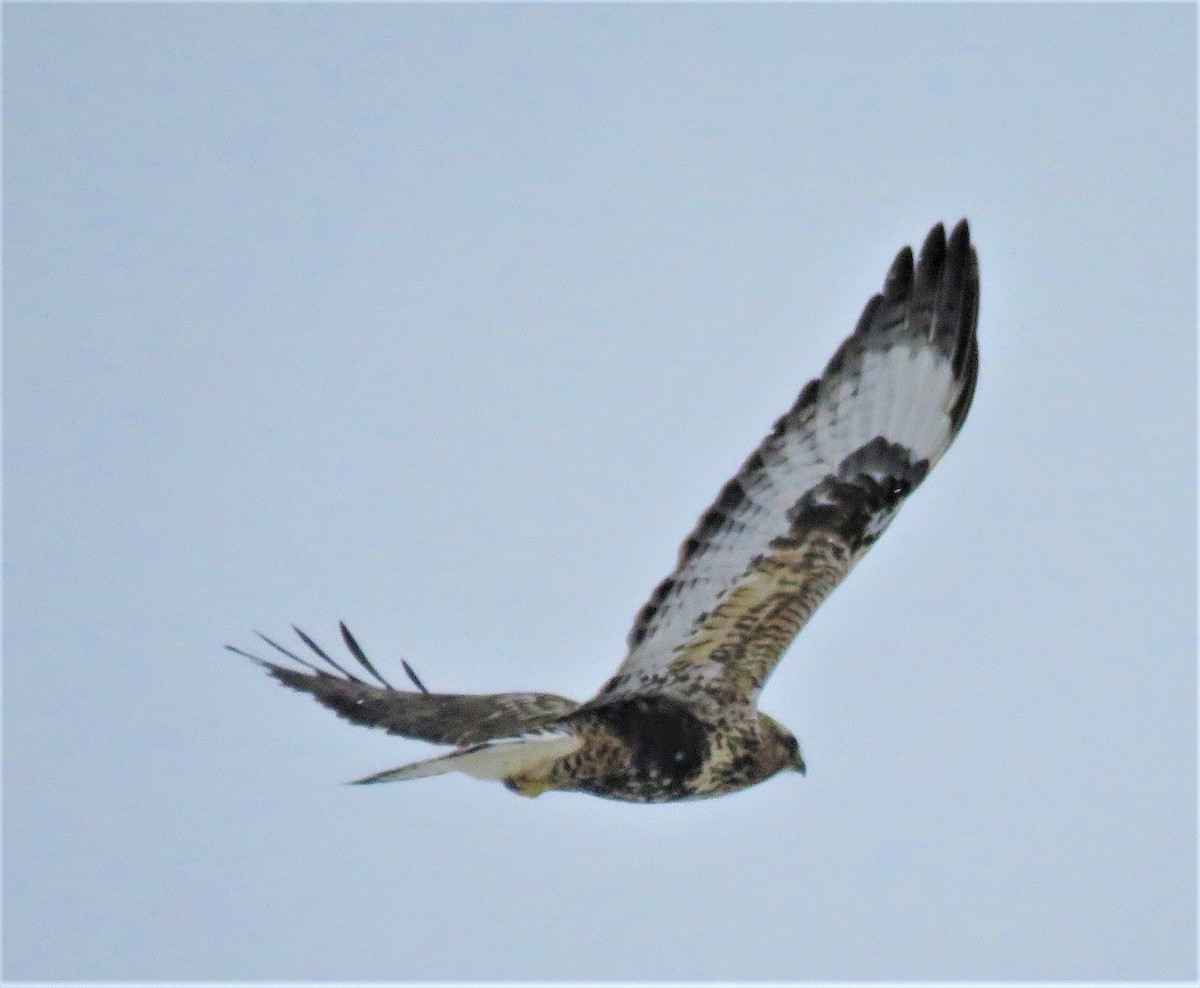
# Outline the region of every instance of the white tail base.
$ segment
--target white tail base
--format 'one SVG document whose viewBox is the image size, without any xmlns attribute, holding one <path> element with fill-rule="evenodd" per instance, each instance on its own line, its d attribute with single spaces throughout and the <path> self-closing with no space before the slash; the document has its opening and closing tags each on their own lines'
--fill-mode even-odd
<svg viewBox="0 0 1200 988">
<path fill-rule="evenodd" d="M 517 773 L 528 771 L 542 764 L 570 755 L 581 747 L 582 739 L 574 735 L 557 735 L 548 737 L 534 737 L 502 742 L 488 742 L 457 750 L 444 755 L 413 763 L 357 780 L 350 784 L 362 785 L 410 780 L 460 771 L 474 778 L 484 780 L 502 780 Z"/>
</svg>

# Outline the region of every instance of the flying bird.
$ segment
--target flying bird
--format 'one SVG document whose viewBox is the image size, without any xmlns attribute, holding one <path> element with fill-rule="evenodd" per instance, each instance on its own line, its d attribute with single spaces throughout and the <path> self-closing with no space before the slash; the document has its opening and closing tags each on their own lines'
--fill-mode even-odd
<svg viewBox="0 0 1200 988">
<path fill-rule="evenodd" d="M 308 694 L 349 722 L 452 747 L 449 753 L 358 779 L 356 785 L 398 781 L 460 771 L 479 779 L 498 780 L 520 795 L 535 796 L 548 790 L 579 791 L 624 801 L 657 802 L 723 795 L 754 785 L 786 769 L 807 771 L 799 744 L 791 732 L 756 706 L 766 679 L 813 612 L 873 544 L 958 435 L 970 407 L 977 379 L 978 264 L 965 219 L 947 237 L 940 223 L 929 232 L 916 265 L 909 246 L 897 253 L 881 292 L 869 300 L 855 329 L 718 495 L 679 549 L 677 563 L 636 616 L 623 662 L 594 697 L 582 703 L 553 694 L 520 692 L 476 695 L 430 693 L 407 663 L 402 663 L 414 689 L 397 689 L 381 676 L 344 624 L 340 633 L 359 670 L 349 670 L 298 628 L 308 659 L 261 635 L 264 642 L 291 661 L 281 664 L 226 646 L 257 663 L 283 685 Z"/>
</svg>

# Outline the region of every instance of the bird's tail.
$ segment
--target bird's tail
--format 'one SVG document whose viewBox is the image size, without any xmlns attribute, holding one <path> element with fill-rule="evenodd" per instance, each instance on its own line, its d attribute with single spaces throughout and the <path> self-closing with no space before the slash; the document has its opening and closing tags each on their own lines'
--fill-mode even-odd
<svg viewBox="0 0 1200 988">
<path fill-rule="evenodd" d="M 459 749 L 444 755 L 420 761 L 355 780 L 349 784 L 364 785 L 421 778 L 459 771 L 481 780 L 502 780 L 517 773 L 526 772 L 543 764 L 571 754 L 581 746 L 582 740 L 573 733 L 549 736 L 530 737 L 509 741 L 483 743 Z"/>
</svg>

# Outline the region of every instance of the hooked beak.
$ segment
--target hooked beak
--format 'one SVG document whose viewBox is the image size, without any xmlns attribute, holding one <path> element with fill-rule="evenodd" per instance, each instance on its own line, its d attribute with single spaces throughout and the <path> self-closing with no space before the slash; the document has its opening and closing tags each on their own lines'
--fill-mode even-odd
<svg viewBox="0 0 1200 988">
<path fill-rule="evenodd" d="M 798 751 L 790 767 L 799 772 L 802 776 L 806 775 L 806 765 L 801 754 Z"/>
</svg>

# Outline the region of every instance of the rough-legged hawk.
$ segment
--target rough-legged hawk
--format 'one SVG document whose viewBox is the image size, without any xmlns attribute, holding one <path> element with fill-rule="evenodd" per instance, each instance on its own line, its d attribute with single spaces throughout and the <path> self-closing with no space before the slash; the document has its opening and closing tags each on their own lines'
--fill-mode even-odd
<svg viewBox="0 0 1200 988">
<path fill-rule="evenodd" d="M 344 625 L 340 630 L 349 653 L 378 686 L 347 670 L 296 628 L 322 667 L 265 638 L 266 643 L 299 665 L 280 665 L 229 647 L 260 664 L 281 684 L 309 694 L 350 722 L 453 747 L 450 753 L 360 779 L 361 784 L 418 778 L 454 771 L 496 781 L 527 797 L 549 790 L 581 791 L 616 799 L 650 802 L 726 794 L 757 783 L 784 769 L 806 770 L 793 734 L 755 706 L 764 683 L 807 619 L 888 526 L 905 498 L 919 485 L 959 432 L 972 401 L 978 370 L 976 327 L 979 285 L 976 255 L 964 219 L 947 239 L 940 223 L 929 233 L 915 268 L 910 247 L 898 252 L 881 292 L 869 300 L 856 328 L 720 493 L 683 543 L 674 571 L 658 585 L 634 621 L 624 661 L 595 697 L 583 703 L 546 693 L 463 695 L 429 693 L 405 662 L 414 690 L 397 690 L 382 678 Z"/>
</svg>

